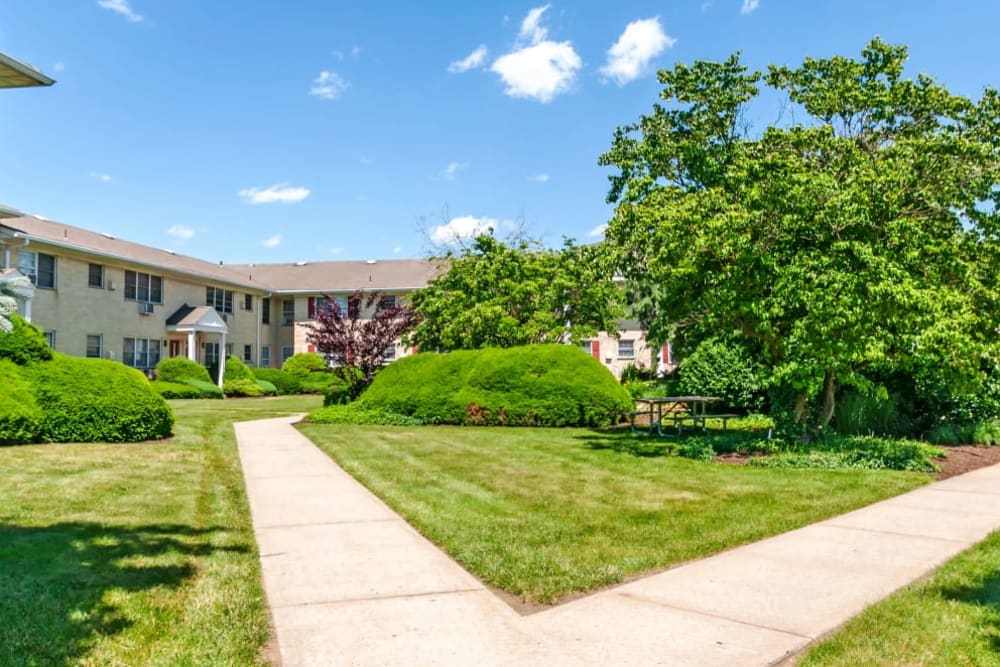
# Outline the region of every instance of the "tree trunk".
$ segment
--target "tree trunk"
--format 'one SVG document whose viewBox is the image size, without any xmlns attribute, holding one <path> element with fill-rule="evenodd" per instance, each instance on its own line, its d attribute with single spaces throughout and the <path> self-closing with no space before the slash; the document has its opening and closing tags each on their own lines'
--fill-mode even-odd
<svg viewBox="0 0 1000 667">
<path fill-rule="evenodd" d="M 825 375 L 823 393 L 823 404 L 821 418 L 821 423 L 824 428 L 828 426 L 834 414 L 835 408 L 836 376 L 834 370 L 828 370 Z"/>
<path fill-rule="evenodd" d="M 808 397 L 804 392 L 797 395 L 794 410 L 794 422 L 797 424 L 801 424 L 805 421 L 807 409 L 807 403 Z"/>
</svg>

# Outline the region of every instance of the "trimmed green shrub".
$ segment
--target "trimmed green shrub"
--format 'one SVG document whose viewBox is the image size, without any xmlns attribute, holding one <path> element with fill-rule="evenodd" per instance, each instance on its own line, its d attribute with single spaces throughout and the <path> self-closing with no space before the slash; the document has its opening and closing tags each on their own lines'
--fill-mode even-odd
<svg viewBox="0 0 1000 667">
<path fill-rule="evenodd" d="M 324 406 L 337 405 L 344 405 L 350 402 L 351 397 L 349 388 L 345 385 L 335 385 L 330 387 L 324 396 Z"/>
<path fill-rule="evenodd" d="M 202 393 L 199 389 L 186 384 L 172 382 L 154 381 L 149 384 L 157 393 L 165 399 L 199 399 L 203 397 Z"/>
<path fill-rule="evenodd" d="M 488 349 L 445 353 L 423 353 L 401 359 L 383 369 L 361 397 L 366 407 L 414 417 L 426 423 L 483 425 L 568 426 L 605 426 L 619 422 L 622 416 L 634 408 L 630 395 L 599 362 L 575 346 L 542 344 L 504 349 Z"/>
<path fill-rule="evenodd" d="M 423 423 L 419 419 L 382 410 L 367 408 L 360 402 L 347 405 L 332 405 L 313 411 L 308 418 L 309 422 L 329 424 L 378 425 L 401 426 L 417 426 Z"/>
<path fill-rule="evenodd" d="M 317 372 L 307 376 L 301 380 L 302 393 L 325 394 L 335 388 L 342 387 L 347 388 L 343 380 L 331 372 Z"/>
<path fill-rule="evenodd" d="M 317 353 L 300 353 L 292 356 L 283 363 L 282 370 L 295 376 L 300 379 L 304 379 L 312 373 L 329 371 L 329 369 L 323 356 Z"/>
<path fill-rule="evenodd" d="M 43 413 L 40 436 L 42 440 L 58 442 L 132 442 L 169 436 L 174 418 L 164 399 L 155 392 L 141 372 L 113 361 L 71 357 L 56 353 L 51 361 L 33 364 L 24 368 L 24 376 L 34 384 L 37 402 Z"/>
<path fill-rule="evenodd" d="M 19 365 L 25 365 L 37 361 L 46 361 L 52 358 L 53 352 L 46 341 L 42 329 L 28 322 L 18 314 L 14 313 L 10 317 L 13 328 L 10 332 L 0 331 L 0 359 L 8 359 Z"/>
<path fill-rule="evenodd" d="M 252 370 L 254 377 L 258 380 L 264 380 L 274 385 L 279 395 L 287 395 L 298 394 L 302 392 L 302 386 L 298 377 L 279 369 L 263 368 L 257 368 Z"/>
<path fill-rule="evenodd" d="M 224 377 L 224 382 L 234 380 L 239 380 L 246 379 L 253 380 L 254 377 L 248 366 L 238 358 L 232 355 L 228 355 L 225 362 Z"/>
<path fill-rule="evenodd" d="M 269 396 L 277 395 L 277 390 L 275 385 L 265 380 L 255 379 L 255 382 L 265 395 L 271 395 Z"/>
<path fill-rule="evenodd" d="M 725 407 L 754 412 L 759 412 L 763 406 L 765 393 L 761 386 L 761 369 L 741 346 L 719 339 L 711 339 L 702 342 L 682 363 L 678 372 L 679 378 L 678 390 L 683 394 L 692 395 L 713 396 L 721 398 Z"/>
<path fill-rule="evenodd" d="M 933 459 L 944 454 L 942 450 L 926 443 L 916 441 L 874 437 L 829 435 L 814 442 L 771 456 L 752 459 L 750 463 L 757 466 L 776 468 L 869 469 L 878 470 L 883 469 L 931 472 L 936 470 Z"/>
<path fill-rule="evenodd" d="M 210 383 L 211 380 L 207 369 L 198 363 L 185 357 L 173 357 L 159 360 L 155 369 L 155 376 L 157 381 L 177 383 L 189 379 Z"/>
<path fill-rule="evenodd" d="M 0 359 L 0 433 L 0 445 L 22 444 L 38 441 L 41 431 L 42 413 L 35 399 L 33 387 L 23 376 L 18 366 L 8 359 Z"/>
<path fill-rule="evenodd" d="M 226 396 L 241 397 L 257 397 L 263 395 L 263 391 L 256 381 L 251 378 L 239 378 L 241 379 L 228 380 L 224 382 L 223 388 L 223 392 Z"/>
<path fill-rule="evenodd" d="M 200 398 L 211 399 L 219 399 L 223 398 L 223 391 L 214 383 L 208 381 L 189 379 L 179 381 L 180 384 L 191 386 L 197 389 L 201 392 Z"/>
</svg>

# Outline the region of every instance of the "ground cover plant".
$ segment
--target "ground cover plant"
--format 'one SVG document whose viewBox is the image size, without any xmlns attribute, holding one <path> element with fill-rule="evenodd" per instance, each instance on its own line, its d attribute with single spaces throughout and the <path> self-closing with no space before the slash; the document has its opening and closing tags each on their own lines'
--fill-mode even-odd
<svg viewBox="0 0 1000 667">
<path fill-rule="evenodd" d="M 853 470 L 820 471 L 727 466 L 633 449 L 662 439 L 580 429 L 413 427 L 378 427 L 305 423 L 301 430 L 340 464 L 464 566 L 490 584 L 532 602 L 552 603 L 575 591 L 584 591 L 814 522 L 919 486 L 930 478 L 913 472 Z"/>
<path fill-rule="evenodd" d="M 810 650 L 800 664 L 811 667 L 861 665 L 997 665 L 1000 642 L 1000 533 L 994 533 L 991 537 L 947 563 L 927 580 L 909 587 L 878 603 L 850 621 L 839 631 Z"/>
<path fill-rule="evenodd" d="M 269 631 L 256 551 L 231 422 L 306 411 L 319 404 L 318 397 L 292 397 L 267 400 L 179 401 L 171 403 L 177 418 L 174 439 L 129 445 L 77 444 L 40 445 L 0 448 L 0 665 L 255 665 Z"/>
<path fill-rule="evenodd" d="M 542 344 L 504 349 L 462 350 L 443 354 L 423 353 L 401 359 L 383 369 L 361 397 L 363 406 L 416 418 L 424 423 L 477 425 L 606 426 L 616 423 L 634 406 L 629 394 L 600 363 L 574 346 Z"/>
</svg>

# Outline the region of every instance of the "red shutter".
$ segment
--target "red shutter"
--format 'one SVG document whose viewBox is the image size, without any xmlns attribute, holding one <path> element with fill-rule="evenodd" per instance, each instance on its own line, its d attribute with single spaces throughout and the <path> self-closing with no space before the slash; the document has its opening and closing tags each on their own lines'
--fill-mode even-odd
<svg viewBox="0 0 1000 667">
<path fill-rule="evenodd" d="M 309 353 L 314 353 L 315 351 L 315 346 L 311 344 L 309 344 L 307 348 L 307 349 Z"/>
<path fill-rule="evenodd" d="M 662 345 L 661 352 L 661 360 L 663 365 L 667 366 L 671 365 L 671 352 L 670 343 L 665 343 L 667 344 Z"/>
<path fill-rule="evenodd" d="M 591 340 L 591 353 L 594 358 L 600 361 L 600 345 L 599 340 Z"/>
<path fill-rule="evenodd" d="M 308 297 L 308 319 L 314 319 L 316 311 L 316 302 L 315 297 Z"/>
</svg>

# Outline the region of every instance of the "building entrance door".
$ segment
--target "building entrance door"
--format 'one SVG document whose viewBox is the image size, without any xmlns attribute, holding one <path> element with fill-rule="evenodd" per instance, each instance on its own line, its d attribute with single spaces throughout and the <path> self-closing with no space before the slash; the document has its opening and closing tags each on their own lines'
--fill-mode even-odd
<svg viewBox="0 0 1000 667">
<path fill-rule="evenodd" d="M 181 347 L 182 341 L 178 340 L 169 340 L 168 355 L 170 358 L 181 356 Z"/>
</svg>

